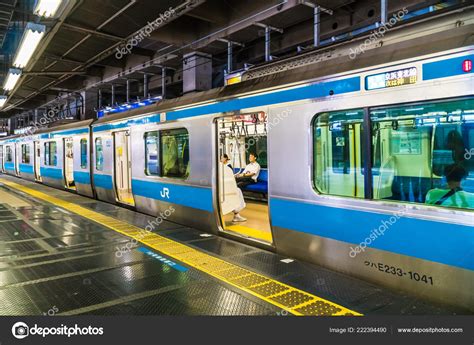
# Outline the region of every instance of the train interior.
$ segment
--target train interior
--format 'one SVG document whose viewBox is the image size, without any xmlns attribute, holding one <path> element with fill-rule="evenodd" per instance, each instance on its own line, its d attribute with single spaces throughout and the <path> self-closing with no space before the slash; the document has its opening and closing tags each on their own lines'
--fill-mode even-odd
<svg viewBox="0 0 474 345">
<path fill-rule="evenodd" d="M 117 196 L 117 200 L 121 203 L 133 206 L 135 205 L 131 185 L 132 183 L 130 145 L 130 135 L 129 131 L 114 132 L 114 159 L 115 165 L 114 169 L 115 185 Z"/>
<path fill-rule="evenodd" d="M 220 161 L 218 172 L 218 183 L 220 212 L 223 231 L 239 235 L 249 239 L 271 244 L 273 240 L 269 218 L 268 197 L 268 173 L 267 150 L 267 125 L 265 113 L 249 114 L 223 117 L 217 120 L 217 133 L 219 140 L 218 157 Z M 238 188 L 236 176 L 243 173 L 249 161 L 249 156 L 254 152 L 257 156 L 257 162 L 261 167 L 256 181 L 248 185 Z M 229 158 L 224 164 L 222 159 L 225 155 Z M 238 220 L 235 216 L 236 212 L 242 217 Z"/>
<path fill-rule="evenodd" d="M 72 190 L 76 190 L 74 178 L 74 169 L 73 138 L 64 138 L 64 170 L 65 184 L 66 188 Z"/>
<path fill-rule="evenodd" d="M 372 126 L 371 144 L 372 148 L 372 176 L 373 198 L 377 200 L 393 200 L 412 203 L 436 203 L 453 188 L 454 182 L 449 182 L 447 177 L 454 169 L 463 177 L 458 188 L 462 192 L 457 200 L 443 201 L 442 206 L 474 208 L 474 162 L 472 148 L 474 144 L 474 101 L 470 99 L 447 102 L 418 104 L 371 110 Z M 321 193 L 364 198 L 364 175 L 365 157 L 364 151 L 363 109 L 356 110 L 332 112 L 320 114 L 314 124 L 315 146 L 315 186 Z"/>
</svg>

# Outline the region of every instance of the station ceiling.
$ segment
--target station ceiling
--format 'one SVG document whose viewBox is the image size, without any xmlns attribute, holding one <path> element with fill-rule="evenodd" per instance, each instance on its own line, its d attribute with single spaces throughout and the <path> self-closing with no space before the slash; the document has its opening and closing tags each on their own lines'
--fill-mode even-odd
<svg viewBox="0 0 474 345">
<path fill-rule="evenodd" d="M 8 117 L 41 106 L 63 92 L 73 92 L 90 88 L 95 89 L 115 83 L 122 84 L 125 78 L 117 78 L 118 74 L 126 72 L 128 78 L 139 78 L 142 73 L 160 73 L 161 66 L 165 66 L 175 73 L 179 73 L 183 65 L 183 55 L 193 51 L 198 51 L 212 55 L 216 75 L 225 68 L 227 56 L 227 40 L 238 43 L 234 47 L 234 69 L 242 68 L 245 63 L 255 64 L 264 63 L 265 25 L 278 29 L 272 32 L 271 51 L 276 58 L 297 50 L 297 46 L 305 47 L 311 45 L 313 40 L 313 0 L 149 0 L 66 0 L 61 13 L 55 19 L 42 19 L 33 15 L 34 0 L 0 0 L 0 85 L 2 85 L 12 61 L 26 23 L 30 21 L 46 25 L 47 33 L 33 59 L 24 70 L 23 76 L 15 89 L 10 93 L 7 105 L 0 112 L 0 117 Z M 380 20 L 380 0 L 318 0 L 316 4 L 333 11 L 332 15 L 322 12 L 321 17 L 321 39 L 328 38 L 348 30 L 348 28 L 367 25 Z M 133 46 L 132 52 L 118 59 L 117 49 L 126 46 L 137 33 L 146 32 L 144 27 L 167 13 L 171 8 L 175 13 L 164 20 L 145 35 L 142 40 Z M 389 2 L 389 12 L 406 6 L 419 7 L 440 1 L 401 0 Z M 179 86 L 175 86 L 174 94 L 179 96 Z"/>
</svg>

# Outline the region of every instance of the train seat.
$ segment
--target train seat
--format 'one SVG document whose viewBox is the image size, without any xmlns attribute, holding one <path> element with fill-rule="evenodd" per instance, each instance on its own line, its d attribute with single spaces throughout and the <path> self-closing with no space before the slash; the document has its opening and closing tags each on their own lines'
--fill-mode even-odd
<svg viewBox="0 0 474 345">
<path fill-rule="evenodd" d="M 393 195 L 391 199 L 403 201 L 413 202 L 424 203 L 428 191 L 438 186 L 432 186 L 430 178 L 417 177 L 405 176 L 395 176 L 393 182 L 392 187 L 392 191 Z"/>
<path fill-rule="evenodd" d="M 257 181 L 257 183 L 246 186 L 243 190 L 244 191 L 256 193 L 260 193 L 264 195 L 266 197 L 268 193 L 268 169 L 261 169 Z M 236 174 L 241 172 L 241 169 L 235 167 L 234 172 Z"/>
</svg>

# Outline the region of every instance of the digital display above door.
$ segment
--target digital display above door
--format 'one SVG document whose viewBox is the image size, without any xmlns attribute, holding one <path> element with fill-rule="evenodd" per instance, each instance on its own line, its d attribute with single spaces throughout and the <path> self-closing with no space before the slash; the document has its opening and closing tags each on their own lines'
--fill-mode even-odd
<svg viewBox="0 0 474 345">
<path fill-rule="evenodd" d="M 413 67 L 378 74 L 369 76 L 366 77 L 366 90 L 373 90 L 378 89 L 395 87 L 413 84 L 417 83 L 417 68 Z"/>
</svg>

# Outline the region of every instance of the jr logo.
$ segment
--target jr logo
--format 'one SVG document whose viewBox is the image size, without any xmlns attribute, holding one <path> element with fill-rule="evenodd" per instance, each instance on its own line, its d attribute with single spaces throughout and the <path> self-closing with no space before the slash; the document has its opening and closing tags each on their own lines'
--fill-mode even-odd
<svg viewBox="0 0 474 345">
<path fill-rule="evenodd" d="M 160 194 L 162 198 L 167 198 L 167 199 L 171 198 L 169 196 L 169 188 L 165 188 L 167 187 L 163 188 L 161 192 L 160 193 Z"/>
</svg>

